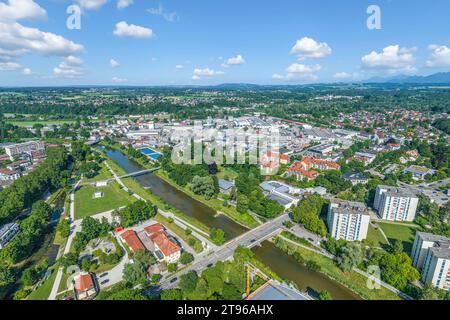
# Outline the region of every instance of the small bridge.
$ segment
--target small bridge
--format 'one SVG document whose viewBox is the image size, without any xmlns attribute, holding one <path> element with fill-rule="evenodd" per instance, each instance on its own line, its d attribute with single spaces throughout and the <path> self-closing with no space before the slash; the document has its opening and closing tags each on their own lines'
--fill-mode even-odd
<svg viewBox="0 0 450 320">
<path fill-rule="evenodd" d="M 120 178 L 120 179 L 129 177 L 133 177 L 137 176 L 142 175 L 153 172 L 160 169 L 162 167 L 158 167 L 156 168 L 149 169 L 133 172 L 134 173 L 129 173 L 118 177 Z"/>
</svg>

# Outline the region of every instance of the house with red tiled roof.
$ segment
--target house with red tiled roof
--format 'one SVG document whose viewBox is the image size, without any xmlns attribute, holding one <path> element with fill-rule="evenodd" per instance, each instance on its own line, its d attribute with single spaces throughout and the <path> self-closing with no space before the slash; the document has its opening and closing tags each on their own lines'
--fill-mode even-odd
<svg viewBox="0 0 450 320">
<path fill-rule="evenodd" d="M 93 298 L 97 293 L 97 289 L 94 282 L 92 275 L 86 272 L 82 272 L 74 277 L 73 281 L 74 285 L 73 288 L 75 295 L 78 300 L 88 300 Z"/>
<path fill-rule="evenodd" d="M 127 230 L 121 234 L 121 238 L 124 243 L 126 243 L 129 248 L 134 252 L 136 252 L 140 250 L 145 250 L 145 248 L 141 241 L 137 235 L 136 232 L 130 229 L 131 230 Z"/>
<path fill-rule="evenodd" d="M 287 170 L 286 175 L 289 176 L 295 176 L 297 180 L 301 180 L 305 179 L 309 181 L 312 180 L 316 179 L 319 175 L 319 173 L 318 172 L 313 170 L 309 171 L 308 170 L 304 168 L 303 164 L 299 161 L 297 161 Z"/>
<path fill-rule="evenodd" d="M 307 170 L 315 169 L 324 170 L 338 170 L 340 169 L 340 165 L 334 162 L 330 161 L 313 158 L 307 157 L 306 157 L 299 161 L 299 165 L 302 169 Z"/>
<path fill-rule="evenodd" d="M 143 229 L 152 242 L 155 248 L 155 254 L 158 259 L 166 261 L 168 263 L 173 263 L 178 261 L 181 255 L 181 249 L 178 244 L 171 240 L 167 234 L 163 225 L 158 223 L 147 227 Z"/>
</svg>

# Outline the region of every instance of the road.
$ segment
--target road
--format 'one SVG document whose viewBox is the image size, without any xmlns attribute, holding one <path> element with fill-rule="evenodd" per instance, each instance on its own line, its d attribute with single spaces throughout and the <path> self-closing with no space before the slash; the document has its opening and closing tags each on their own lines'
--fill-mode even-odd
<svg viewBox="0 0 450 320">
<path fill-rule="evenodd" d="M 283 222 L 289 220 L 288 214 L 286 213 L 256 228 L 249 231 L 217 248 L 215 251 L 196 260 L 194 263 L 180 271 L 176 274 L 162 281 L 157 287 L 152 288 L 147 292 L 151 295 L 159 291 L 177 287 L 180 276 L 190 271 L 195 271 L 198 275 L 204 269 L 214 264 L 219 261 L 224 261 L 230 259 L 238 246 L 250 248 L 270 238 L 279 232 L 283 227 Z"/>
<path fill-rule="evenodd" d="M 65 254 L 69 253 L 71 245 L 76 233 L 81 229 L 81 221 L 75 222 L 75 192 L 81 182 L 80 179 L 73 187 L 70 196 L 70 209 L 69 214 L 70 220 L 71 226 L 70 224 L 71 231 L 65 246 L 64 253 Z M 63 269 L 61 266 L 58 270 L 51 292 L 47 300 L 56 300 L 56 297 L 63 273 Z"/>
</svg>

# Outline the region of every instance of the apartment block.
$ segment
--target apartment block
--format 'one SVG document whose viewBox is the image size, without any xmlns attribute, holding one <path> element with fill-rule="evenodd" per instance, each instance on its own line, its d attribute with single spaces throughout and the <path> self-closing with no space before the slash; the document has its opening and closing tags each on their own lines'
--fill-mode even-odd
<svg viewBox="0 0 450 320">
<path fill-rule="evenodd" d="M 328 210 L 327 223 L 329 231 L 332 237 L 336 239 L 343 239 L 349 241 L 361 241 L 367 237 L 367 233 L 370 220 L 370 216 L 366 207 L 363 203 L 348 201 L 337 199 L 332 199 Z"/>
<path fill-rule="evenodd" d="M 374 207 L 377 211 L 380 218 L 385 220 L 396 221 L 413 221 L 416 214 L 418 203 L 418 196 L 409 190 L 397 187 L 385 186 L 381 185 L 377 187 L 374 202 Z"/>
<path fill-rule="evenodd" d="M 423 232 L 417 232 L 411 253 L 412 263 L 421 273 L 421 280 L 425 283 L 430 283 L 434 286 L 443 290 L 450 291 L 450 239 L 446 237 Z"/>
</svg>

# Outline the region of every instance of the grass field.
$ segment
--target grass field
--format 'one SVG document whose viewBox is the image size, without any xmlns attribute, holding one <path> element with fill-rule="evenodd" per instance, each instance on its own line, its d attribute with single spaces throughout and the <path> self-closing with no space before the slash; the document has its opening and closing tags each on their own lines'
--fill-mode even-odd
<svg viewBox="0 0 450 320">
<path fill-rule="evenodd" d="M 41 124 L 45 126 L 57 125 L 61 125 L 65 123 L 70 124 L 76 123 L 75 122 L 75 120 L 44 120 L 40 121 L 8 121 L 8 123 L 10 123 L 16 126 L 32 126 L 35 124 Z"/>
<path fill-rule="evenodd" d="M 136 200 L 135 198 L 131 196 L 126 192 L 120 189 L 119 185 L 115 181 L 110 183 L 107 187 L 98 188 L 90 186 L 83 186 L 75 192 L 75 219 L 79 219 L 99 213 L 119 208 L 120 207 L 125 206 Z M 104 193 L 103 198 L 93 199 L 93 194 L 98 191 Z"/>
<path fill-rule="evenodd" d="M 366 240 L 372 242 L 373 245 L 377 247 L 381 247 L 386 245 L 388 244 L 386 241 L 386 240 L 381 233 L 380 230 L 376 229 L 371 225 L 369 224 Z"/>
<path fill-rule="evenodd" d="M 411 252 L 416 230 L 420 230 L 420 226 L 414 227 L 410 224 L 391 223 L 387 222 L 378 222 L 378 223 L 391 243 L 392 241 L 398 240 L 402 241 L 403 246 L 405 252 L 409 253 Z"/>
<path fill-rule="evenodd" d="M 55 280 L 56 278 L 57 273 L 57 269 L 56 267 L 53 271 L 51 276 L 37 289 L 30 294 L 27 298 L 27 300 L 47 300 L 49 296 Z"/>
</svg>

